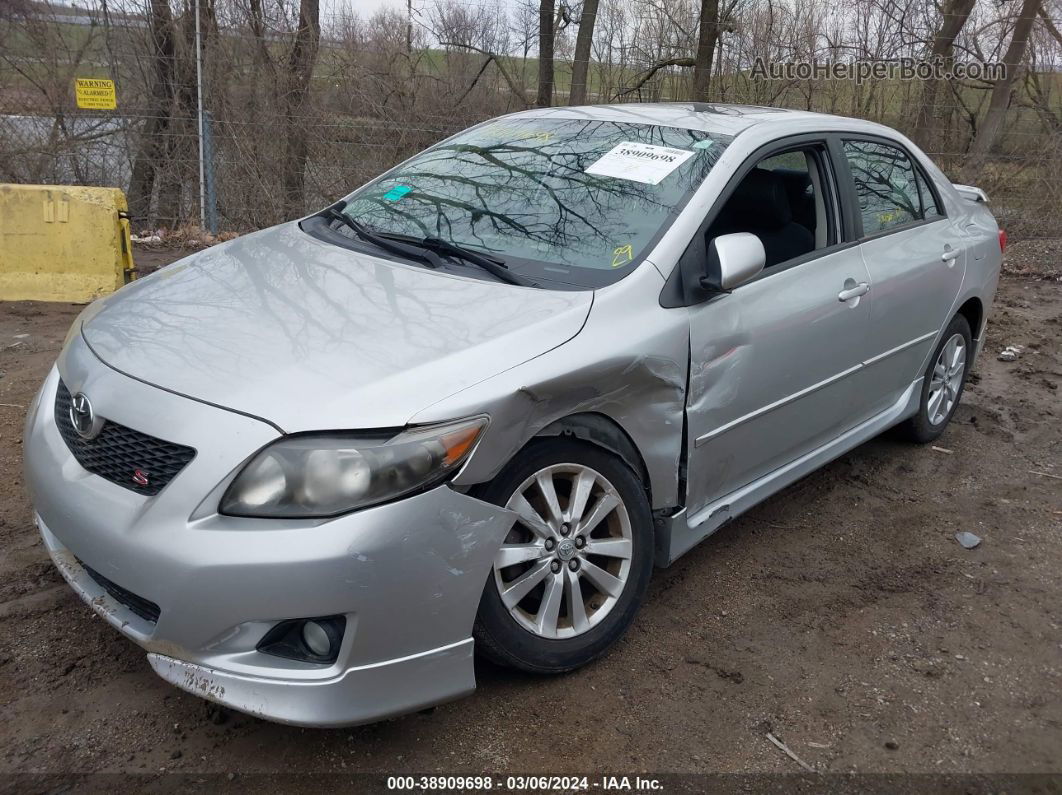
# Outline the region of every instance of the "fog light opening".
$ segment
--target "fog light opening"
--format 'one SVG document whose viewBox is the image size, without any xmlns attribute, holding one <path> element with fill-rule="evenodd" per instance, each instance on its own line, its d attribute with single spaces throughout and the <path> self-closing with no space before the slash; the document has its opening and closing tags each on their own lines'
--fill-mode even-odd
<svg viewBox="0 0 1062 795">
<path fill-rule="evenodd" d="M 315 655 L 321 657 L 328 657 L 331 650 L 331 640 L 325 628 L 320 624 L 312 620 L 307 622 L 303 625 L 302 634 L 302 639 L 310 651 Z"/>
<path fill-rule="evenodd" d="M 340 616 L 286 620 L 278 623 L 264 636 L 257 646 L 257 650 L 263 653 L 303 662 L 322 664 L 330 664 L 336 661 L 342 642 L 345 626 L 345 617 Z"/>
</svg>

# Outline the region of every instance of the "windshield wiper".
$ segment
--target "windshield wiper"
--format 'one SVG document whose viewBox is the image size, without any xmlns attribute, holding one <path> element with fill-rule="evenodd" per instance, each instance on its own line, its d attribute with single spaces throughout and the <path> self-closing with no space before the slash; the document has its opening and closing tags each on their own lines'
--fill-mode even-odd
<svg viewBox="0 0 1062 795">
<path fill-rule="evenodd" d="M 343 212 L 345 202 L 341 202 L 326 208 L 320 214 L 331 220 L 338 221 L 350 229 L 360 238 L 392 254 L 421 261 L 433 268 L 439 268 L 443 264 L 435 251 L 419 245 L 414 241 L 403 241 L 373 231 L 364 225 L 356 221 Z"/>
<path fill-rule="evenodd" d="M 510 271 L 504 261 L 458 245 L 437 237 L 416 238 L 412 236 L 395 233 L 380 232 L 375 234 L 381 237 L 413 246 L 445 256 L 466 261 L 478 266 L 490 273 L 500 280 L 514 285 L 523 286 L 539 287 L 538 283 Z"/>
<path fill-rule="evenodd" d="M 493 275 L 500 280 L 516 285 L 538 287 L 537 283 L 523 277 L 508 270 L 508 266 L 503 261 L 460 246 L 451 242 L 435 237 L 428 237 L 418 242 L 427 249 L 442 255 L 464 260 L 480 267 Z"/>
<path fill-rule="evenodd" d="M 500 260 L 436 237 L 419 238 L 396 233 L 378 232 L 367 227 L 343 212 L 346 202 L 339 202 L 325 209 L 322 214 L 345 225 L 362 239 L 392 253 L 424 261 L 435 269 L 443 265 L 439 255 L 464 260 L 480 267 L 501 281 L 520 286 L 540 287 L 537 283 L 510 271 L 504 261 Z"/>
</svg>

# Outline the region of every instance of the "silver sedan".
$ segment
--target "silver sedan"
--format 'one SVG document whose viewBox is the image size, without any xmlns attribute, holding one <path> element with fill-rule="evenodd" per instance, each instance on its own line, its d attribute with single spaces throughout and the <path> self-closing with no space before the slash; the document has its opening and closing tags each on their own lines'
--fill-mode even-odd
<svg viewBox="0 0 1062 795">
<path fill-rule="evenodd" d="M 949 424 L 984 332 L 1005 242 L 980 190 L 954 184 L 908 139 L 881 125 L 817 114 L 723 105 L 662 104 L 533 110 L 485 122 L 424 151 L 318 213 L 199 252 L 90 305 L 79 318 L 26 418 L 25 471 L 43 540 L 67 581 L 99 614 L 147 651 L 149 663 L 166 680 L 197 695 L 276 721 L 319 726 L 364 722 L 426 707 L 474 690 L 473 650 L 521 670 L 556 674 L 585 664 L 611 647 L 633 620 L 652 574 L 759 501 L 893 425 L 917 443 L 935 439 Z"/>
</svg>

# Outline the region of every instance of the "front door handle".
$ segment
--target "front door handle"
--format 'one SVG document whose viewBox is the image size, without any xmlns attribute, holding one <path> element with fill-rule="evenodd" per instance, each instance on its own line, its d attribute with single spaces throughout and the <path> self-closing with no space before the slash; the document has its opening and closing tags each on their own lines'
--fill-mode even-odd
<svg viewBox="0 0 1062 795">
<path fill-rule="evenodd" d="M 842 290 L 838 295 L 838 301 L 845 302 L 864 295 L 870 290 L 868 282 L 861 282 L 852 287 Z"/>
<path fill-rule="evenodd" d="M 950 262 L 956 259 L 959 255 L 959 251 L 955 249 L 947 248 L 941 256 L 942 262 Z"/>
</svg>

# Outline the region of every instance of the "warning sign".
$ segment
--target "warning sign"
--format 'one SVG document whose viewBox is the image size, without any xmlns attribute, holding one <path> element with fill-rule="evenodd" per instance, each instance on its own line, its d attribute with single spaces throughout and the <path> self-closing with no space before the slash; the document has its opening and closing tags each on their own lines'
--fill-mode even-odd
<svg viewBox="0 0 1062 795">
<path fill-rule="evenodd" d="M 75 82 L 77 107 L 84 109 L 116 110 L 116 90 L 114 81 L 109 79 L 81 78 L 76 78 Z"/>
</svg>

